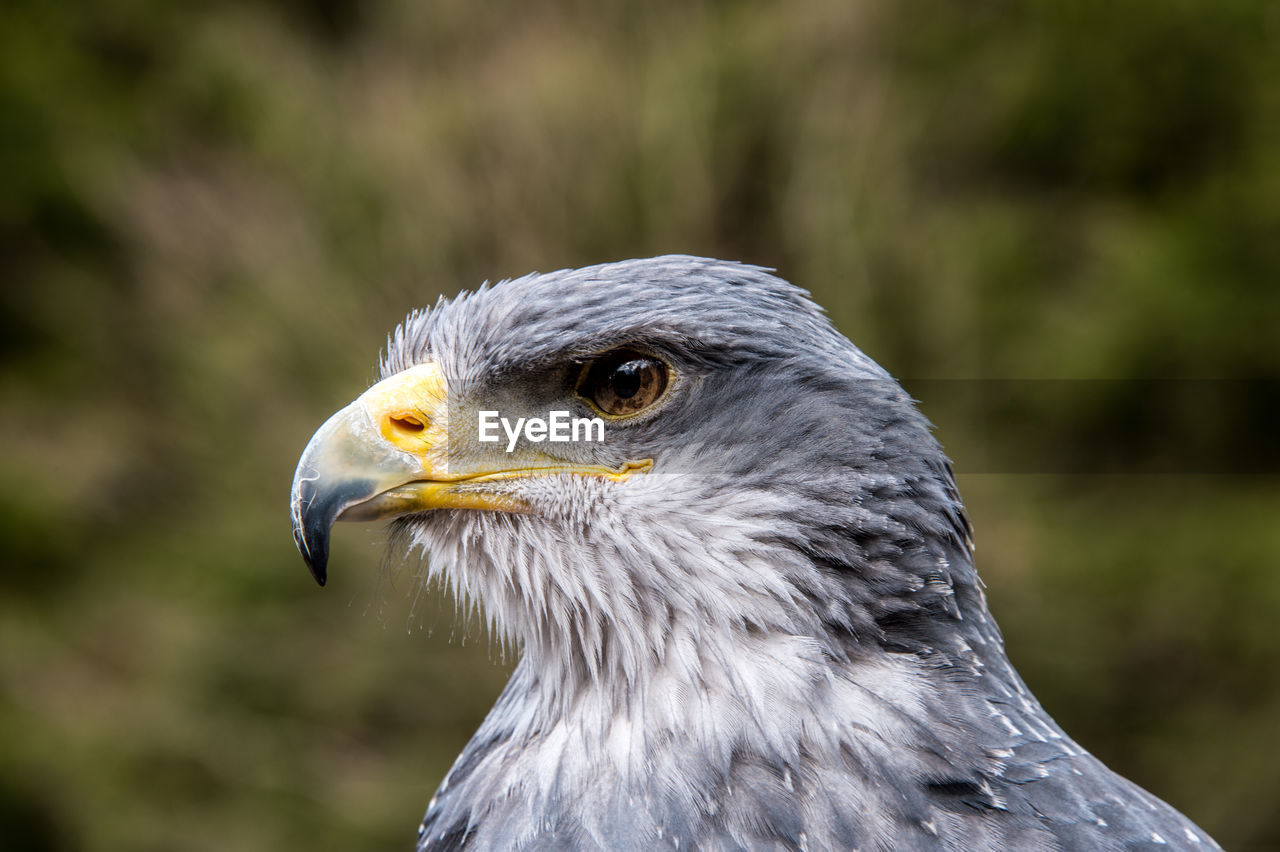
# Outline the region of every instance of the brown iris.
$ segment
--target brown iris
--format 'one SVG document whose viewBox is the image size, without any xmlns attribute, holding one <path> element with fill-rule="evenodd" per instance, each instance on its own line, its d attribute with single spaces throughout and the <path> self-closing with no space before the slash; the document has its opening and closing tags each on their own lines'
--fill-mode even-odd
<svg viewBox="0 0 1280 852">
<path fill-rule="evenodd" d="M 595 404 L 606 415 L 625 416 L 637 413 L 652 405 L 662 394 L 668 383 L 667 365 L 655 357 L 633 350 L 622 349 L 605 355 L 588 365 L 578 387 L 578 393 Z"/>
</svg>

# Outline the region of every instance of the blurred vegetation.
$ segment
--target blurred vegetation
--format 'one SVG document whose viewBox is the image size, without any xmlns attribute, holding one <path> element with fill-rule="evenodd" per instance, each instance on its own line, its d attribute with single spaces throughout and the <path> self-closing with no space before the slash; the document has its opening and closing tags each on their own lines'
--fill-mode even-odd
<svg viewBox="0 0 1280 852">
<path fill-rule="evenodd" d="M 1280 488 L 1275 441 L 1280 342 L 1280 5 L 1259 0 L 984 0 L 967 3 L 490 3 L 332 0 L 61 3 L 11 0 L 0 7 L 0 406 L 0 561 L 0 833 L 8 850 L 408 849 L 420 810 L 502 684 L 506 671 L 477 631 L 455 623 L 448 603 L 416 590 L 413 568 L 379 567 L 380 531 L 341 529 L 329 588 L 319 594 L 293 552 L 284 500 L 297 454 L 317 424 L 369 383 L 384 335 L 407 310 L 486 279 L 675 250 L 762 262 L 812 290 L 841 328 L 918 395 L 954 456 L 976 525 L 980 565 L 1015 661 L 1058 720 L 1106 761 L 1171 801 L 1234 850 L 1280 848 Z M 1227 382 L 1205 396 L 1178 393 L 1184 379 Z"/>
</svg>

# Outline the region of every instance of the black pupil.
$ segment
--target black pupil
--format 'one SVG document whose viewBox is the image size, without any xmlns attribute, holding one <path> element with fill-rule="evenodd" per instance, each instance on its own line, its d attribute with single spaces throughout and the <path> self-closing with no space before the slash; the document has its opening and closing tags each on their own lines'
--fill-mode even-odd
<svg viewBox="0 0 1280 852">
<path fill-rule="evenodd" d="M 646 363 L 641 360 L 633 360 L 618 366 L 609 377 L 610 384 L 615 395 L 620 399 L 628 399 L 632 397 L 640 390 Z"/>
</svg>

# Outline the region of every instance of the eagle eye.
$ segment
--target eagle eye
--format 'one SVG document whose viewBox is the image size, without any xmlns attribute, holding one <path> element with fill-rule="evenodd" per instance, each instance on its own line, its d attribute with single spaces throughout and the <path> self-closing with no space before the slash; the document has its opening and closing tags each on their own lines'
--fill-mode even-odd
<svg viewBox="0 0 1280 852">
<path fill-rule="evenodd" d="M 659 359 L 638 351 L 623 349 L 609 353 L 588 364 L 578 384 L 578 393 L 604 413 L 613 416 L 628 416 L 646 409 L 661 397 L 668 383 L 668 366 Z"/>
</svg>

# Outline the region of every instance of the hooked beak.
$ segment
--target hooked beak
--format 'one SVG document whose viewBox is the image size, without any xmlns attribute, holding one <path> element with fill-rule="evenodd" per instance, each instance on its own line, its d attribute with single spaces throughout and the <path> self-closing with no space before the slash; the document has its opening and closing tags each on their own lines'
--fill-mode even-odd
<svg viewBox="0 0 1280 852">
<path fill-rule="evenodd" d="M 517 468 L 473 464 L 449 465 L 448 391 L 439 365 L 430 362 L 410 368 L 379 382 L 324 423 L 309 442 L 302 455 L 293 480 L 290 505 L 294 540 L 314 578 L 323 586 L 326 580 L 331 528 L 336 521 L 372 521 L 440 508 L 514 512 L 532 511 L 523 500 L 485 484 L 531 476 L 567 473 L 600 476 L 623 482 L 633 471 L 649 469 L 651 461 L 629 462 L 616 469 L 600 466 L 569 465 L 547 457 L 546 462 Z"/>
</svg>

